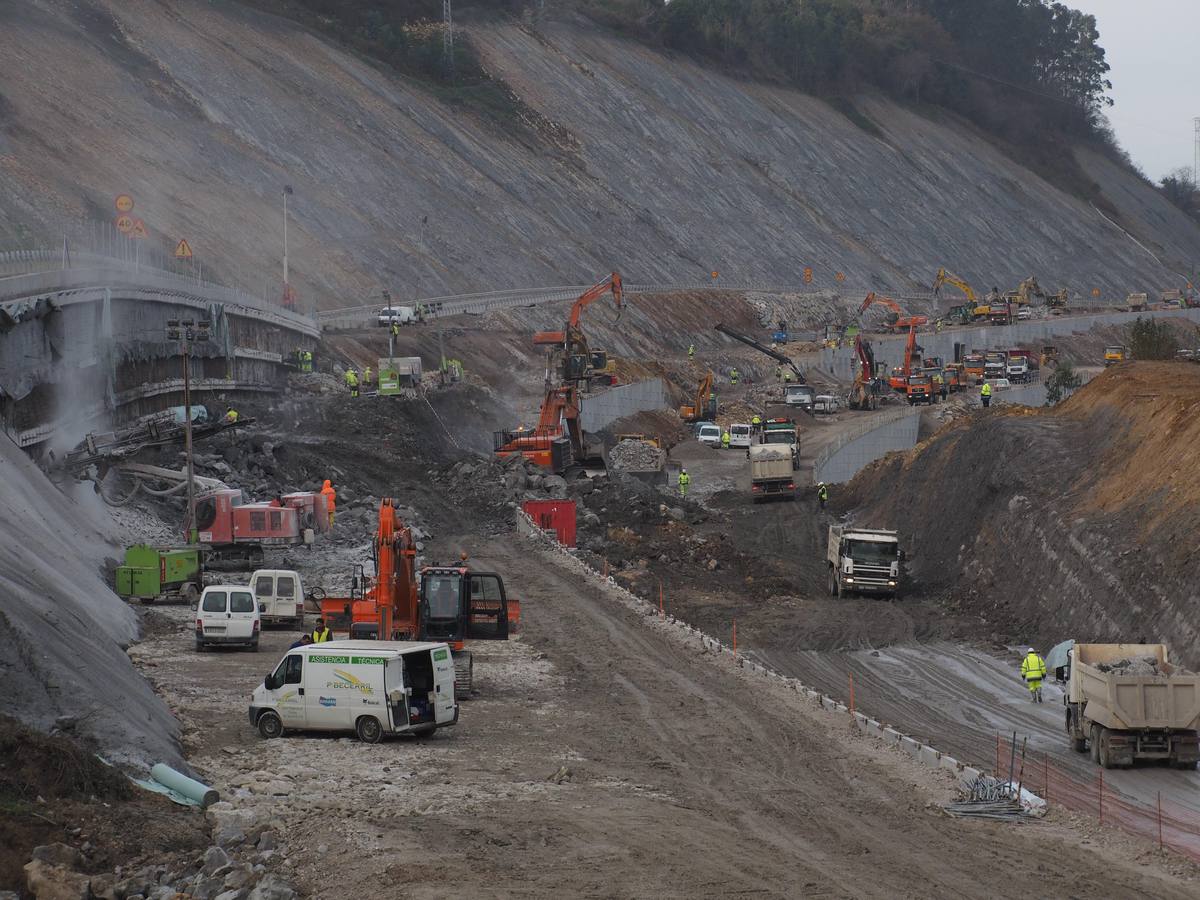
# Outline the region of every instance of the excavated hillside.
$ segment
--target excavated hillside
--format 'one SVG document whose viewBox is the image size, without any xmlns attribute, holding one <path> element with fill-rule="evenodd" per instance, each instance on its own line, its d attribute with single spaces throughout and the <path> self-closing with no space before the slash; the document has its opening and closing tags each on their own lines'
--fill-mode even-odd
<svg viewBox="0 0 1200 900">
<path fill-rule="evenodd" d="M 471 21 L 465 26 L 488 68 L 515 90 L 511 129 L 439 100 L 428 89 L 287 20 L 229 1 L 179 4 L 147 0 L 45 0 L 0 6 L 0 246 L 60 246 L 64 229 L 82 246 L 99 238 L 91 223 L 113 221 L 113 196 L 128 191 L 158 247 L 187 237 L 204 268 L 259 290 L 275 284 L 281 241 L 281 190 L 292 185 L 291 264 L 301 303 L 333 307 L 365 303 L 383 287 L 404 295 L 587 281 L 614 266 L 636 281 L 696 282 L 717 269 L 723 282 L 794 286 L 811 265 L 814 287 L 909 289 L 928 284 L 941 263 L 980 285 L 1012 285 L 1032 272 L 1051 287 L 1103 288 L 1107 300 L 1176 283 L 1171 271 L 1200 255 L 1200 229 L 1144 183 L 1099 157 L 1080 151 L 1080 164 L 1100 189 L 1094 205 L 1069 196 L 1008 159 L 973 129 L 954 119 L 933 120 L 875 97 L 857 97 L 856 107 L 873 125 L 870 133 L 820 100 L 779 87 L 741 81 L 558 13 L 527 21 Z"/>
<path fill-rule="evenodd" d="M 1166 641 L 1188 666 L 1200 664 L 1194 608 L 1200 597 L 1195 567 L 1200 544 L 1200 488 L 1193 476 L 1200 464 L 1200 366 L 1188 363 L 1125 363 L 1103 373 L 1059 407 L 1048 409 L 1011 408 L 976 412 L 951 424 L 907 454 L 894 454 L 863 471 L 848 487 L 844 502 L 856 522 L 901 528 L 910 538 L 912 571 L 924 592 L 942 595 L 950 610 L 983 616 L 1003 636 L 1036 635 L 1048 645 L 1068 637 L 1104 641 Z"/>
</svg>

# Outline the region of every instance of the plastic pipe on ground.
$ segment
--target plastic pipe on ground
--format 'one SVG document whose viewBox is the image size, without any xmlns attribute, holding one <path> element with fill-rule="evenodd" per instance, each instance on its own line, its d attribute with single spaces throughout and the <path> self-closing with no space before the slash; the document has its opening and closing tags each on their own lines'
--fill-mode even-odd
<svg viewBox="0 0 1200 900">
<path fill-rule="evenodd" d="M 219 795 L 218 791 L 169 767 L 162 763 L 158 763 L 151 770 L 151 778 L 158 783 L 179 793 L 205 808 L 219 800 Z"/>
</svg>

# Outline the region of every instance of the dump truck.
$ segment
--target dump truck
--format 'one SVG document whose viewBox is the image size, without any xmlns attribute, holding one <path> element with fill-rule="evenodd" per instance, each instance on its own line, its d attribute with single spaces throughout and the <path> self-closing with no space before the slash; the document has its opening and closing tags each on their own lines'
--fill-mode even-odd
<svg viewBox="0 0 1200 900">
<path fill-rule="evenodd" d="M 1118 363 L 1123 362 L 1129 358 L 1128 352 L 1125 346 L 1119 345 L 1111 345 L 1104 348 L 1104 365 L 1107 367 Z"/>
<path fill-rule="evenodd" d="M 786 445 L 789 449 L 792 461 L 792 469 L 796 471 L 799 467 L 799 454 L 800 448 L 798 432 L 794 420 L 783 417 L 774 417 L 765 420 L 759 436 L 759 444 L 772 445 Z"/>
<path fill-rule="evenodd" d="M 751 475 L 751 494 L 755 503 L 773 497 L 779 497 L 794 500 L 796 487 L 793 472 L 791 448 L 782 444 L 760 444 L 749 447 L 748 452 Z"/>
<path fill-rule="evenodd" d="M 1196 769 L 1200 756 L 1200 675 L 1177 668 L 1169 662 L 1167 646 L 1160 644 L 1074 644 L 1069 650 L 1066 694 L 1064 698 L 1067 735 L 1074 750 L 1085 753 L 1090 747 L 1093 759 L 1104 768 L 1133 765 L 1137 759 L 1166 760 L 1177 768 Z"/>
<path fill-rule="evenodd" d="M 900 548 L 898 532 L 890 530 L 857 528 L 835 524 L 829 528 L 827 549 L 828 587 L 831 596 L 844 596 L 852 594 L 899 597 L 902 587 L 901 564 L 905 556 Z"/>
</svg>

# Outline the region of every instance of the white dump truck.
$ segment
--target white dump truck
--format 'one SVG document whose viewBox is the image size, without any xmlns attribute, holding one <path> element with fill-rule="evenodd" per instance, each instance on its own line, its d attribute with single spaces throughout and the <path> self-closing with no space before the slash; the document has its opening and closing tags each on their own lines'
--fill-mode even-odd
<svg viewBox="0 0 1200 900">
<path fill-rule="evenodd" d="M 748 452 L 751 475 L 751 489 L 753 500 L 756 504 L 767 498 L 778 497 L 794 500 L 796 487 L 794 477 L 792 448 L 785 444 L 758 444 L 749 447 Z"/>
<path fill-rule="evenodd" d="M 1066 729 L 1073 749 L 1082 753 L 1090 748 L 1093 759 L 1104 768 L 1133 765 L 1137 759 L 1164 760 L 1179 768 L 1195 769 L 1200 758 L 1200 675 L 1181 670 L 1170 664 L 1165 644 L 1075 644 L 1069 649 L 1066 694 Z"/>
<path fill-rule="evenodd" d="M 853 594 L 899 597 L 902 587 L 901 565 L 905 556 L 899 545 L 898 531 L 858 528 L 836 525 L 829 528 L 827 553 L 829 594 L 833 596 L 841 596 Z"/>
<path fill-rule="evenodd" d="M 410 732 L 420 736 L 457 723 L 459 711 L 454 692 L 455 671 L 449 648 L 446 643 L 341 640 L 312 644 L 290 650 L 253 693 L 248 712 L 251 724 L 266 738 L 279 737 L 285 730 L 352 731 L 365 743 L 377 743 L 384 735 Z"/>
</svg>

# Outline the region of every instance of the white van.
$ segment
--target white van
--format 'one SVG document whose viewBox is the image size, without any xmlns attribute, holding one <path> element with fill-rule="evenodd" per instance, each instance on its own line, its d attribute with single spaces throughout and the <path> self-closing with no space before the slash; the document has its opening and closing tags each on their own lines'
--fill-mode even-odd
<svg viewBox="0 0 1200 900">
<path fill-rule="evenodd" d="M 720 446 L 722 433 L 720 427 L 715 424 L 703 424 L 698 429 L 696 435 L 698 441 L 709 446 Z"/>
<path fill-rule="evenodd" d="M 454 692 L 454 664 L 447 643 L 339 640 L 292 649 L 254 691 L 249 709 L 250 722 L 264 738 L 276 738 L 286 730 L 352 731 L 365 743 L 377 743 L 385 734 L 412 733 L 424 736 L 458 721 L 458 708 Z"/>
<path fill-rule="evenodd" d="M 417 318 L 415 308 L 408 306 L 393 306 L 380 309 L 377 317 L 378 325 L 383 326 L 389 326 L 394 323 L 400 325 L 406 325 L 415 322 Z"/>
<path fill-rule="evenodd" d="M 210 645 L 240 645 L 258 651 L 261 626 L 260 610 L 249 587 L 240 585 L 217 585 L 204 588 L 196 607 L 195 630 L 195 649 L 202 652 Z"/>
<path fill-rule="evenodd" d="M 298 573 L 292 570 L 257 570 L 251 575 L 250 584 L 264 624 L 285 623 L 299 627 L 303 625 L 304 605 L 304 596 L 301 579 Z"/>
<path fill-rule="evenodd" d="M 730 448 L 738 448 L 747 449 L 751 446 L 752 440 L 752 429 L 750 424 L 735 423 L 730 425 L 729 429 L 730 437 Z"/>
</svg>

